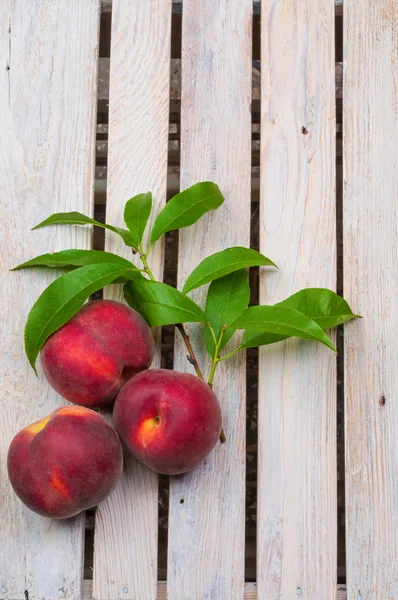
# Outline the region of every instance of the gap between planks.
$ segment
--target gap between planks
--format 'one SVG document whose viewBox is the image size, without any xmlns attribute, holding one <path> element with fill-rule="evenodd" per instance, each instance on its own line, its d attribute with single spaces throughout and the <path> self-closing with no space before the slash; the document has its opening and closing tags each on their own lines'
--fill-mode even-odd
<svg viewBox="0 0 398 600">
<path fill-rule="evenodd" d="M 244 600 L 257 600 L 257 594 L 256 583 L 250 582 L 246 582 L 244 590 Z M 167 600 L 167 585 L 166 581 L 159 581 L 158 584 L 157 596 L 157 600 Z M 83 600 L 93 600 L 92 591 L 92 580 L 84 580 L 84 595 Z M 336 591 L 336 600 L 347 600 L 347 594 L 345 586 L 339 586 Z"/>
<path fill-rule="evenodd" d="M 107 12 L 111 11 L 112 7 L 112 0 L 101 0 L 101 6 L 102 12 Z M 339 15 L 343 14 L 343 0 L 335 0 L 335 14 Z M 183 3 L 182 0 L 173 0 L 173 12 L 181 12 Z M 260 0 L 254 0 L 253 5 L 253 14 L 260 14 Z"/>
</svg>

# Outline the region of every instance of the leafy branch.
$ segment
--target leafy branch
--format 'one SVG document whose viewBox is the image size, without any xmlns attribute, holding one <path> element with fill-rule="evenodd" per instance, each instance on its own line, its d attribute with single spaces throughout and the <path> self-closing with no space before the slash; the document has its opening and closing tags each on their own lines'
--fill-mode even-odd
<svg viewBox="0 0 398 600">
<path fill-rule="evenodd" d="M 27 356 L 33 369 L 39 352 L 48 337 L 72 317 L 92 293 L 111 283 L 123 283 L 125 301 L 141 314 L 152 327 L 174 324 L 181 334 L 188 352 L 187 358 L 194 368 L 198 377 L 205 379 L 183 323 L 201 323 L 204 328 L 204 344 L 211 360 L 208 382 L 212 387 L 219 362 L 232 358 L 242 349 L 272 344 L 293 337 L 319 342 L 336 351 L 325 330 L 358 317 L 351 309 L 346 301 L 331 290 L 320 288 L 306 288 L 273 306 L 250 306 L 250 292 L 247 269 L 256 266 L 266 269 L 277 267 L 270 259 L 252 249 L 239 246 L 225 249 L 202 260 L 188 277 L 181 291 L 156 280 L 149 266 L 148 257 L 154 245 L 166 232 L 192 225 L 207 212 L 219 208 L 225 201 L 217 185 L 211 182 L 199 182 L 173 197 L 157 215 L 149 235 L 149 246 L 143 249 L 143 237 L 152 209 L 152 194 L 148 192 L 137 195 L 127 201 L 124 211 L 126 229 L 98 222 L 78 212 L 58 213 L 51 216 L 32 229 L 56 224 L 75 225 L 92 225 L 104 228 L 120 236 L 126 245 L 139 255 L 143 266 L 140 270 L 131 261 L 109 252 L 73 249 L 39 256 L 19 265 L 15 269 L 34 267 L 62 268 L 68 271 L 53 281 L 37 300 L 28 317 L 25 330 L 25 347 Z M 209 283 L 204 309 L 187 295 L 192 291 Z M 244 331 L 241 341 L 235 349 L 222 356 L 221 352 L 238 330 Z"/>
</svg>

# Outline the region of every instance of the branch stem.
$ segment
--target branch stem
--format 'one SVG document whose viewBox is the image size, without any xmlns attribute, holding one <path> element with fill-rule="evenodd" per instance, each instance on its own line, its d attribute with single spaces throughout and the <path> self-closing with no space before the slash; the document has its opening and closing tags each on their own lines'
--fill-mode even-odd
<svg viewBox="0 0 398 600">
<path fill-rule="evenodd" d="M 189 354 L 191 364 L 194 366 L 197 376 L 204 381 L 204 377 L 197 360 L 188 335 L 187 334 L 182 323 L 180 323 L 175 325 L 179 331 L 183 339 Z"/>
<path fill-rule="evenodd" d="M 222 361 L 230 358 L 240 351 L 242 348 L 240 344 L 236 349 L 231 352 L 230 353 L 223 356 L 219 357 L 219 361 Z"/>
</svg>

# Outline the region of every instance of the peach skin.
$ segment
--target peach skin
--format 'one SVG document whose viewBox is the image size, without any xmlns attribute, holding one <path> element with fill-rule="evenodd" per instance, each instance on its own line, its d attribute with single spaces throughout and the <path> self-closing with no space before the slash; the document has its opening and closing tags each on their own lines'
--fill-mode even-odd
<svg viewBox="0 0 398 600">
<path fill-rule="evenodd" d="M 43 516 L 58 519 L 71 517 L 86 509 L 96 505 L 107 497 L 116 486 L 122 473 L 123 461 L 121 443 L 115 430 L 101 415 L 89 409 L 78 406 L 66 406 L 55 411 L 43 419 L 26 427 L 15 436 L 10 445 L 7 462 L 9 478 L 14 491 L 24 504 L 33 511 Z"/>
<path fill-rule="evenodd" d="M 221 430 L 221 411 L 217 398 L 212 390 L 204 381 L 193 375 L 164 369 L 152 369 L 140 373 L 129 380 L 120 391 L 114 404 L 114 424 L 122 440 L 132 454 L 147 466 L 157 472 L 170 475 L 183 473 L 192 469 L 204 459 L 217 443 Z"/>
<path fill-rule="evenodd" d="M 89 407 L 104 407 L 112 405 L 121 386 L 133 375 L 149 367 L 154 357 L 154 343 L 152 333 L 147 323 L 139 313 L 124 304 L 109 300 L 98 300 L 86 304 L 62 327 L 48 338 L 41 351 L 41 361 L 45 375 L 52 387 L 63 397 L 73 403 Z"/>
</svg>

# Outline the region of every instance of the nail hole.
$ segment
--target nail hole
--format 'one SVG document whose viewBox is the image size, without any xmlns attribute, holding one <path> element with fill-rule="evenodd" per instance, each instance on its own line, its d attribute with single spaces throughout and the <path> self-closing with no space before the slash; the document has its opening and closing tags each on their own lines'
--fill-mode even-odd
<svg viewBox="0 0 398 600">
<path fill-rule="evenodd" d="M 10 66 L 8 64 L 6 67 L 7 72 L 8 71 L 10 70 Z"/>
<path fill-rule="evenodd" d="M 379 402 L 380 406 L 384 406 L 386 402 L 385 396 L 383 395 L 382 395 L 379 400 Z"/>
<path fill-rule="evenodd" d="M 182 499 L 184 498 L 180 499 L 180 504 L 184 504 L 184 499 Z"/>
<path fill-rule="evenodd" d="M 308 131 L 305 126 L 302 126 L 302 127 L 301 131 L 303 135 L 307 135 L 308 133 Z"/>
</svg>

